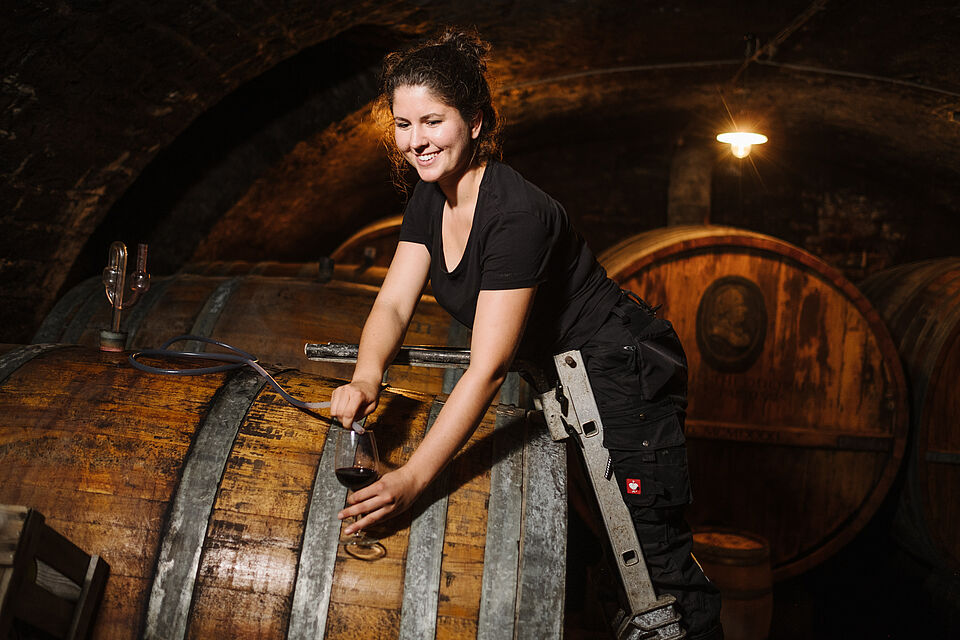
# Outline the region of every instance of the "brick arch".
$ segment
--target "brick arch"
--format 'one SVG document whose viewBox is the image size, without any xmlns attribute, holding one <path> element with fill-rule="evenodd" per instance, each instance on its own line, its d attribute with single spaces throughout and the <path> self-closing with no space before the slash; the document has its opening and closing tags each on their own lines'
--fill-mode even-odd
<svg viewBox="0 0 960 640">
<path fill-rule="evenodd" d="M 628 115 L 680 114 L 695 122 L 718 85 L 730 79 L 733 69 L 692 74 L 670 65 L 742 58 L 744 27 L 768 40 L 810 4 L 805 0 L 753 8 L 748 20 L 735 2 L 689 3 L 675 9 L 618 2 L 558 3 L 547 0 L 496 0 L 479 5 L 461 0 L 359 1 L 303 2 L 222 5 L 174 0 L 153 4 L 86 0 L 40 1 L 0 14 L 3 58 L 0 186 L 0 342 L 25 342 L 71 279 L 98 266 L 104 240 L 145 223 L 172 269 L 190 248 L 214 258 L 253 248 L 269 257 L 298 259 L 312 251 L 309 235 L 335 240 L 358 210 L 371 218 L 397 213 L 388 194 L 367 207 L 366 183 L 339 182 L 329 197 L 350 193 L 349 207 L 328 207 L 303 230 L 289 228 L 304 244 L 262 240 L 262 223 L 244 221 L 260 188 L 255 177 L 231 177 L 232 190 L 188 198 L 153 212 L 164 186 L 148 174 L 160 155 L 202 138 L 189 130 L 271 70 L 313 48 L 347 41 L 371 52 L 390 45 L 368 34 L 392 33 L 398 41 L 427 33 L 440 23 L 475 24 L 495 45 L 494 70 L 501 80 L 511 132 L 510 152 L 521 167 L 581 196 L 597 220 L 627 205 L 603 200 L 602 183 L 581 184 L 581 159 L 593 170 L 604 150 L 584 155 L 556 140 L 549 127 L 554 119 L 589 136 L 594 104 Z M 851 167 L 852 183 L 861 175 L 887 175 L 913 183 L 937 213 L 909 232 L 918 251 L 939 251 L 941 221 L 955 209 L 960 153 L 954 143 L 960 82 L 950 57 L 957 39 L 950 29 L 952 7 L 929 3 L 863 14 L 858 4 L 831 3 L 778 47 L 773 60 L 793 67 L 750 67 L 729 95 L 752 95 L 786 117 L 783 128 L 802 141 L 808 121 L 833 122 L 848 153 L 860 163 Z M 627 136 L 629 143 L 653 141 L 636 167 L 628 149 L 616 180 L 657 179 L 668 165 L 680 128 L 649 137 Z M 322 133 L 303 137 L 309 142 L 371 140 L 358 106 L 331 88 L 329 123 Z M 282 160 L 255 153 L 246 170 L 262 167 L 260 178 L 296 155 L 281 151 Z M 871 196 L 870 188 L 852 189 L 834 203 L 844 221 L 845 202 Z M 792 167 L 817 189 L 821 174 L 809 165 Z M 358 170 L 381 169 L 371 146 Z M 355 63 L 348 81 L 363 84 L 364 66 Z M 544 160 L 565 162 L 563 171 L 546 172 Z M 232 237 L 223 231 L 239 220 L 245 232 Z M 805 68 L 837 69 L 839 75 L 808 73 Z M 330 175 L 335 164 L 327 158 L 318 168 Z M 874 202 L 857 210 L 868 219 Z M 901 203 L 889 198 L 885 208 L 895 210 Z M 660 72 L 630 72 L 661 65 Z M 879 84 L 870 77 L 889 78 L 896 82 Z M 188 191 L 184 181 L 170 193 Z"/>
<path fill-rule="evenodd" d="M 27 342 L 43 316 L 79 270 L 87 270 L 103 238 L 94 238 L 89 250 L 83 252 L 95 231 L 106 221 L 112 209 L 164 149 L 168 149 L 195 122 L 239 88 L 302 51 L 332 39 L 362 23 L 378 24 L 390 31 L 417 8 L 394 9 L 386 20 L 378 2 L 327 2 L 321 15 L 314 3 L 290 4 L 277 11 L 267 2 L 224 11 L 213 3 L 173 2 L 162 3 L 80 2 L 34 3 L 0 15 L 0 27 L 6 35 L 3 91 L 6 98 L 2 134 L 6 147 L 1 172 L 5 179 L 0 196 L 3 205 L 5 233 L 0 241 L 0 342 Z M 118 219 L 144 215 L 141 207 L 117 213 Z M 400 33 L 418 31 L 416 24 L 400 29 Z"/>
</svg>

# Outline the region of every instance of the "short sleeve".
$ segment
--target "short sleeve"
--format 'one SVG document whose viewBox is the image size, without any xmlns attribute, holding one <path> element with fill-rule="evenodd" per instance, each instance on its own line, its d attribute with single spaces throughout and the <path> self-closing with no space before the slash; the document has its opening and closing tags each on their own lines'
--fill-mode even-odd
<svg viewBox="0 0 960 640">
<path fill-rule="evenodd" d="M 496 216 L 485 231 L 483 241 L 481 288 L 489 290 L 523 288 L 537 285 L 547 280 L 547 266 L 551 251 L 550 235 L 544 224 L 536 216 L 526 213 L 503 214 Z"/>
<path fill-rule="evenodd" d="M 425 245 L 427 249 L 432 251 L 432 235 L 430 209 L 433 200 L 431 191 L 426 183 L 418 182 L 413 194 L 404 211 L 399 237 L 399 241 L 413 242 Z"/>
</svg>

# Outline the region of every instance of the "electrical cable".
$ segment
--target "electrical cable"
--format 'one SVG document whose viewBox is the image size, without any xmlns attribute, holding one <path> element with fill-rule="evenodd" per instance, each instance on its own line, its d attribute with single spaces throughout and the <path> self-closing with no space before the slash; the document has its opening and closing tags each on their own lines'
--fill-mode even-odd
<svg viewBox="0 0 960 640">
<path fill-rule="evenodd" d="M 816 13 L 824 9 L 828 0 L 815 0 L 811 5 L 773 38 L 762 46 L 757 48 L 750 56 L 746 58 L 729 83 L 733 85 L 745 69 L 753 62 L 758 61 L 761 55 L 766 55 L 771 58 L 778 47 L 792 35 L 797 30 L 813 17 Z"/>
<path fill-rule="evenodd" d="M 144 349 L 133 353 L 127 358 L 132 366 L 142 371 L 154 374 L 196 376 L 224 372 L 248 366 L 252 368 L 260 375 L 280 394 L 282 398 L 294 406 L 307 410 L 329 409 L 331 402 L 305 402 L 290 395 L 257 361 L 255 356 L 223 342 L 201 336 L 191 335 L 180 335 L 166 341 L 157 349 Z M 136 359 L 140 356 L 149 356 L 163 358 L 199 359 L 216 361 L 225 363 L 217 365 L 191 368 L 163 368 L 145 364 Z M 215 353 L 169 350 L 170 345 L 180 341 L 195 341 L 215 345 L 225 349 L 231 353 Z M 360 433 L 364 430 L 363 421 L 355 421 L 352 428 Z"/>
</svg>

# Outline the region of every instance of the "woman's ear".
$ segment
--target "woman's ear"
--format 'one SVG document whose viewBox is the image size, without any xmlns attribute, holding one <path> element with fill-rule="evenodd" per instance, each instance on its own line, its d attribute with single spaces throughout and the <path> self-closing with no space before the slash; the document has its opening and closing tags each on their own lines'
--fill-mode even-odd
<svg viewBox="0 0 960 640">
<path fill-rule="evenodd" d="M 474 118 L 471 124 L 471 139 L 477 139 L 480 133 L 482 126 L 483 120 L 483 116 L 482 112 L 478 112 Z"/>
</svg>

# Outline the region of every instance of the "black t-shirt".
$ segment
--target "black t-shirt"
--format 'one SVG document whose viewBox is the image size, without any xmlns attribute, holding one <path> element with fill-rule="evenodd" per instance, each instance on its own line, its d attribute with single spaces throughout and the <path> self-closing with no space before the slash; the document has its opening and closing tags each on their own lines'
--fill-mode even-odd
<svg viewBox="0 0 960 640">
<path fill-rule="evenodd" d="M 443 252 L 441 227 L 445 197 L 438 185 L 421 181 L 416 186 L 405 212 L 399 240 L 424 244 L 431 255 L 430 275 L 433 293 L 439 303 L 458 321 L 472 328 L 479 291 L 513 289 L 539 285 L 534 304 L 519 351 L 522 357 L 536 358 L 580 347 L 602 324 L 619 297 L 620 287 L 608 278 L 580 235 L 573 228 L 562 206 L 507 165 L 491 160 L 487 165 L 481 183 L 471 230 L 462 258 L 453 271 L 447 271 Z"/>
</svg>

